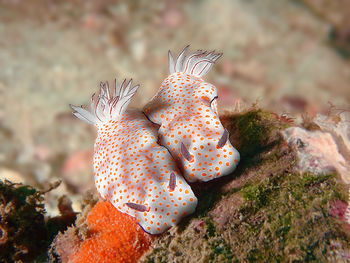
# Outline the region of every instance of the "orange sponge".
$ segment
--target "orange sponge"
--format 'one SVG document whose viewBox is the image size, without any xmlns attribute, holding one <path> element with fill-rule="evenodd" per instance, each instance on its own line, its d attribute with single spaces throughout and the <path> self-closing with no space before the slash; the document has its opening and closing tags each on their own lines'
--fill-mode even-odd
<svg viewBox="0 0 350 263">
<path fill-rule="evenodd" d="M 136 222 L 133 218 L 126 214 L 119 212 L 111 203 L 104 201 L 95 205 L 88 215 L 87 220 L 90 235 L 81 245 L 78 252 L 70 256 L 70 262 L 79 263 L 114 262 L 133 263 L 137 261 L 149 247 L 153 238 L 144 231 Z"/>
</svg>

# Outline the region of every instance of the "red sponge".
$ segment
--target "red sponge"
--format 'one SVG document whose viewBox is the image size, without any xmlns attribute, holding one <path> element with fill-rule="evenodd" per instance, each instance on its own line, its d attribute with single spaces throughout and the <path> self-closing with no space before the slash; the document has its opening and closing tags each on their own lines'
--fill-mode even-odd
<svg viewBox="0 0 350 263">
<path fill-rule="evenodd" d="M 133 263 L 137 261 L 149 247 L 153 238 L 142 229 L 131 216 L 120 212 L 110 203 L 105 201 L 97 204 L 90 212 L 87 218 L 90 236 L 82 243 L 78 252 L 70 257 L 70 261 L 76 263 L 94 263 L 98 262 L 102 263 L 113 262 Z"/>
</svg>

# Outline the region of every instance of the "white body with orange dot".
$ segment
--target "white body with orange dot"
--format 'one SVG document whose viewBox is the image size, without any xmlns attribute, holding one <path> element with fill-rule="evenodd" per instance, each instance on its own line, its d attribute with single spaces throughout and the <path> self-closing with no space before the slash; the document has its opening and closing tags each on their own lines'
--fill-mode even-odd
<svg viewBox="0 0 350 263">
<path fill-rule="evenodd" d="M 116 87 L 114 97 L 110 97 L 108 84 L 101 84 L 101 90 L 97 100 L 92 99 L 92 113 L 80 107 L 70 106 L 75 110 L 74 115 L 83 120 L 96 125 L 99 132 L 95 142 L 94 155 L 94 172 L 96 187 L 101 196 L 109 201 L 120 211 L 135 217 L 146 232 L 153 234 L 158 234 L 175 225 L 185 216 L 194 212 L 197 204 L 197 200 L 190 187 L 181 175 L 173 159 L 167 149 L 157 143 L 157 134 L 158 126 L 149 121 L 142 112 L 135 110 L 125 110 L 136 91 L 138 86 L 131 88 L 131 80 L 128 84 L 124 81 L 120 87 Z"/>
<path fill-rule="evenodd" d="M 208 181 L 223 176 L 227 175 L 234 171 L 240 159 L 238 151 L 230 144 L 228 131 L 222 125 L 219 119 L 216 106 L 217 92 L 216 87 L 204 81 L 201 77 L 207 73 L 215 62 L 222 55 L 212 52 L 208 53 L 200 50 L 186 56 L 186 46 L 175 62 L 172 55 L 169 50 L 169 61 L 170 75 L 164 80 L 158 92 L 144 108 L 144 112 L 151 121 L 160 125 L 159 134 L 160 144 L 165 146 L 176 159 L 185 178 L 190 182 L 199 181 Z"/>
</svg>

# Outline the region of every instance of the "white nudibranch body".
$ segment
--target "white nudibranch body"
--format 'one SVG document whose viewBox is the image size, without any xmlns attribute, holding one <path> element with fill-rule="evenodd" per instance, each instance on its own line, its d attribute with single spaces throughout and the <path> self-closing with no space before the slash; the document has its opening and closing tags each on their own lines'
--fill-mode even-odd
<svg viewBox="0 0 350 263">
<path fill-rule="evenodd" d="M 165 146 L 177 161 L 184 176 L 189 181 L 208 181 L 232 173 L 235 169 L 240 159 L 239 153 L 231 144 L 229 140 L 229 133 L 222 125 L 219 119 L 216 103 L 217 95 L 217 90 L 215 86 L 204 81 L 202 78 L 211 68 L 215 62 L 221 55 L 214 52 L 208 52 L 199 50 L 191 54 L 186 55 L 187 47 L 178 56 L 176 62 L 169 50 L 169 66 L 170 74 L 163 82 L 158 92 L 144 108 L 144 112 L 150 120 L 160 126 L 159 132 L 160 144 Z"/>
<path fill-rule="evenodd" d="M 107 83 L 100 83 L 100 95 L 92 97 L 91 112 L 81 107 L 71 106 L 76 117 L 97 126 L 98 134 L 95 142 L 93 162 L 96 188 L 103 198 L 107 199 L 120 211 L 136 218 L 138 222 L 145 231 L 152 234 L 158 234 L 175 225 L 185 216 L 194 212 L 197 204 L 197 199 L 190 187 L 182 176 L 173 159 L 166 148 L 157 143 L 158 133 L 158 126 L 150 122 L 143 113 L 137 110 L 127 110 L 128 105 L 139 86 L 132 87 L 132 81 L 124 82 L 119 86 L 115 82 L 115 89 L 112 97 Z"/>
</svg>

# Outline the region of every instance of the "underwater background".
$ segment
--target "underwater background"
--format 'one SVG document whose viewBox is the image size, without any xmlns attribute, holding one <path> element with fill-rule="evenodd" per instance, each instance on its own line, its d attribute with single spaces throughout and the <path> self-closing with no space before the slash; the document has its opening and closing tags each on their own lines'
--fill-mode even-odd
<svg viewBox="0 0 350 263">
<path fill-rule="evenodd" d="M 44 191 L 51 188 L 56 189 L 41 193 L 47 217 L 59 216 L 62 212 L 57 206 L 59 198 L 66 194 L 72 202 L 72 212 L 82 212 L 84 205 L 81 197 L 88 191 L 95 193 L 92 166 L 93 143 L 96 135 L 94 127 L 76 120 L 68 104 L 89 105 L 91 94 L 97 91 L 100 81 L 129 78 L 141 86 L 130 105 L 140 109 L 153 97 L 168 72 L 168 49 L 177 54 L 188 44 L 192 50 L 202 49 L 223 52 L 223 56 L 206 76 L 206 80 L 217 87 L 219 112 L 224 116 L 233 111 L 240 112 L 253 105 L 253 111 L 240 119 L 227 117 L 223 125 L 239 130 L 239 134 L 232 133 L 233 140 L 250 133 L 243 124 L 251 121 L 259 126 L 250 138 L 258 136 L 253 142 L 239 141 L 237 146 L 248 145 L 251 152 L 242 152 L 255 165 L 256 161 L 252 156 L 261 145 L 269 144 L 260 140 L 260 128 L 268 138 L 271 126 L 279 129 L 290 120 L 297 122 L 305 121 L 305 113 L 312 118 L 318 113 L 328 114 L 330 109 L 349 110 L 350 96 L 350 2 L 345 0 L 180 0 L 176 1 L 68 0 L 0 0 L 0 179 L 27 184 Z M 237 256 L 230 252 L 236 241 L 232 241 L 232 237 L 219 237 L 221 232 L 227 231 L 226 221 L 231 224 L 239 224 L 228 216 L 219 219 L 219 231 L 210 230 L 212 223 L 207 215 L 215 209 L 206 203 L 199 210 L 193 229 L 210 240 L 208 247 L 220 247 L 219 256 L 209 256 L 198 262 L 230 262 Z M 266 197 L 258 189 L 265 189 L 268 193 L 274 186 L 277 177 L 256 187 L 237 183 L 246 201 L 257 201 L 251 206 L 242 208 L 258 222 L 268 214 L 270 208 L 264 207 L 265 214 L 258 210 L 263 206 L 258 199 Z M 317 191 L 312 187 L 318 183 L 331 200 L 348 198 L 342 195 L 346 190 L 336 184 L 333 177 L 314 178 L 303 174 L 303 181 L 296 184 L 310 187 L 309 191 Z M 287 167 L 291 161 L 280 158 L 281 150 L 272 148 L 278 158 L 278 167 L 258 168 L 268 170 L 279 171 L 280 166 Z M 253 262 L 265 259 L 272 255 L 257 257 L 248 251 L 245 260 Z M 228 191 L 229 182 L 222 194 L 241 204 L 242 200 Z M 256 234 L 250 227 L 248 231 L 243 223 L 237 231 L 251 234 L 247 240 Z M 295 174 L 289 178 L 279 182 L 292 189 Z M 158 248 L 158 258 L 160 263 L 170 253 Z M 196 235 L 184 232 L 179 240 L 183 243 Z M 279 117 L 277 127 L 267 112 L 277 112 Z M 280 235 L 272 235 L 276 240 L 289 231 L 283 228 Z M 194 254 L 200 245 L 188 244 Z M 336 188 L 340 196 L 333 197 L 331 192 Z M 237 174 L 252 174 L 242 168 Z M 230 210 L 224 204 L 215 210 Z M 205 233 L 201 230 L 204 222 L 208 228 Z M 156 262 L 155 257 L 149 256 L 149 262 Z M 216 202 L 219 197 L 211 197 L 210 202 Z M 251 168 L 251 164 L 243 163 L 243 167 Z M 330 180 L 327 185 L 322 185 L 323 180 Z M 235 216 L 243 211 L 234 210 Z M 280 141 L 272 135 L 272 141 Z M 288 253 L 294 254 L 291 247 Z M 281 195 L 288 194 L 281 190 Z"/>
</svg>

